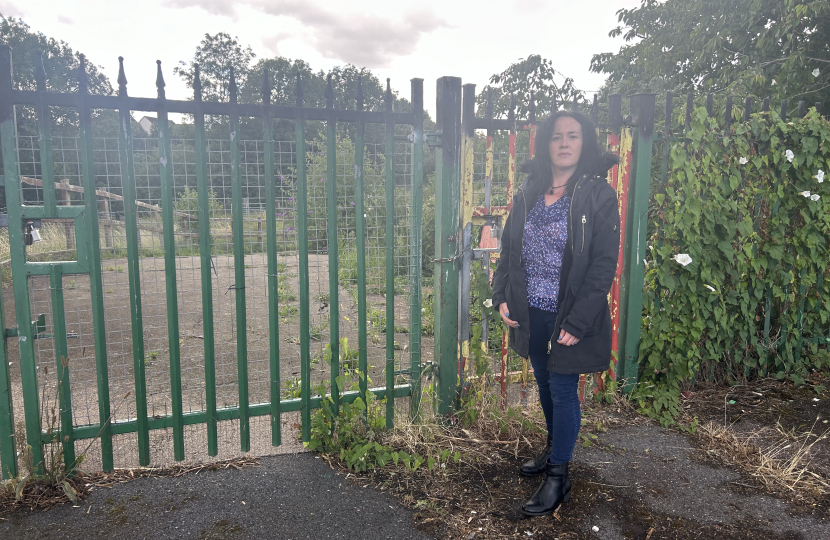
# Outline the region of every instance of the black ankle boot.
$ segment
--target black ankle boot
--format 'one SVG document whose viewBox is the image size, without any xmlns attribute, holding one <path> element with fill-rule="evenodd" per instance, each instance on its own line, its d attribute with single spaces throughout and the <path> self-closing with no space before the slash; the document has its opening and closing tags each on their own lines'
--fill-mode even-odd
<svg viewBox="0 0 830 540">
<path fill-rule="evenodd" d="M 534 476 L 540 474 L 545 471 L 545 467 L 549 460 L 552 444 L 552 439 L 551 435 L 548 435 L 546 447 L 543 450 L 538 456 L 522 464 L 520 468 L 520 474 L 523 476 Z"/>
<path fill-rule="evenodd" d="M 542 483 L 535 493 L 522 507 L 522 511 L 525 515 L 532 516 L 543 516 L 552 514 L 561 504 L 568 501 L 570 497 L 571 486 L 571 482 L 568 476 L 568 463 L 554 465 L 547 463 L 545 470 L 545 474 Z"/>
</svg>

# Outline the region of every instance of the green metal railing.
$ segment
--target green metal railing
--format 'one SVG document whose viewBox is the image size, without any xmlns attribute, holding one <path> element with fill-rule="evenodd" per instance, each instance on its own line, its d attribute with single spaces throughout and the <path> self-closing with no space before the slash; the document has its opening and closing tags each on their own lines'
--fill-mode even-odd
<svg viewBox="0 0 830 540">
<path fill-rule="evenodd" d="M 121 58 L 116 96 L 89 95 L 83 56 L 78 73 L 78 94 L 47 92 L 43 66 L 35 65 L 36 91 L 14 90 L 10 48 L 0 45 L 0 142 L 8 215 L 8 240 L 17 327 L 7 328 L 0 294 L 0 467 L 4 476 L 17 474 L 15 427 L 20 418 L 36 464 L 42 462 L 48 416 L 44 396 L 55 398 L 65 459 L 71 465 L 77 442 L 96 438 L 100 468 L 150 464 L 170 447 L 177 462 L 197 453 L 216 457 L 233 445 L 235 452 L 250 452 L 259 435 L 257 419 L 269 421 L 271 446 L 282 445 L 285 416 L 296 412 L 301 441 L 310 439 L 312 414 L 330 394 L 336 411 L 340 404 L 371 395 L 385 399 L 386 426 L 393 427 L 396 398 L 409 397 L 409 414 L 419 413 L 422 374 L 433 375 L 437 413 L 453 414 L 470 349 L 471 272 L 490 272 L 489 250 L 481 270 L 472 270 L 474 226 L 498 227 L 510 209 L 517 163 L 532 154 L 536 120 L 533 105 L 528 120 L 493 118 L 492 110 L 476 116 L 474 87 L 452 76 L 437 80 L 436 130 L 424 136 L 423 80 L 411 80 L 411 112 L 396 112 L 388 79 L 382 110 L 365 111 L 363 89 L 358 79 L 354 110 L 335 109 L 331 77 L 327 83 L 325 108 L 306 107 L 298 75 L 293 106 L 271 104 L 270 74 L 265 70 L 260 103 L 239 103 L 235 77 L 231 71 L 228 103 L 203 102 L 199 66 L 195 66 L 193 101 L 168 100 L 160 63 L 157 67 L 157 98 L 129 97 Z M 624 245 L 611 298 L 619 355 L 611 376 L 630 390 L 638 375 L 648 214 L 653 179 L 666 182 L 670 163 L 669 144 L 681 141 L 671 130 L 672 97 L 667 96 L 665 129 L 655 131 L 655 94 L 631 95 L 628 122 L 623 122 L 622 95 L 609 96 L 607 124 L 600 124 L 596 98 L 590 115 L 624 162 L 608 177 L 620 195 Z M 424 143 L 435 149 L 434 350 L 422 356 L 421 344 Z M 824 343 L 830 338 L 802 336 L 806 288 L 799 286 L 798 329 L 781 328 L 782 335 L 796 338 L 797 355 L 805 343 Z M 51 108 L 73 108 L 79 113 L 75 134 L 51 124 Z M 28 233 L 37 225 L 61 242 L 49 253 L 28 245 Z M 21 133 L 14 120 L 17 106 L 35 111 L 38 133 Z M 133 111 L 156 112 L 154 133 L 138 137 Z M 101 137 L 93 129 L 94 118 L 117 120 L 117 136 Z M 770 347 L 771 290 L 763 293 L 765 346 Z M 294 123 L 294 140 L 282 141 L 273 138 L 278 120 Z M 367 143 L 367 124 L 383 125 L 383 139 Z M 359 374 L 354 389 L 338 388 L 345 370 Z M 354 139 L 338 139 L 339 122 L 355 125 Z M 193 126 L 174 126 L 170 114 L 190 115 Z M 325 130 L 325 142 L 307 139 L 310 126 Z M 509 359 L 503 352 L 501 383 L 505 393 Z M 487 130 L 488 139 L 477 149 L 476 130 Z M 498 130 L 506 133 L 497 152 L 492 139 Z M 408 295 L 407 309 L 396 309 L 396 300 Z M 693 101 L 687 100 L 686 131 Z M 482 341 L 486 348 L 488 328 L 483 324 Z"/>
<path fill-rule="evenodd" d="M 239 451 L 250 451 L 252 418 L 270 416 L 271 445 L 282 445 L 282 415 L 299 411 L 302 441 L 309 441 L 312 410 L 321 406 L 320 383 L 338 404 L 371 394 L 386 399 L 386 423 L 392 426 L 396 398 L 410 397 L 410 410 L 417 411 L 420 391 L 421 217 L 423 173 L 423 81 L 412 80 L 412 112 L 394 112 L 391 89 L 387 83 L 384 111 L 365 111 L 359 84 L 356 110 L 335 110 L 330 81 L 325 109 L 304 107 L 299 77 L 294 106 L 272 105 L 267 71 L 260 104 L 238 104 L 235 80 L 231 73 L 229 103 L 203 102 L 197 67 L 193 101 L 167 100 L 160 62 L 157 69 L 158 96 L 153 99 L 129 97 L 122 59 L 116 96 L 89 95 L 82 57 L 77 94 L 48 92 L 39 65 L 37 91 L 14 90 L 10 48 L 0 46 L 0 135 L 9 221 L 9 239 L 17 329 L 6 329 L 0 308 L 0 329 L 17 338 L 16 347 L 0 349 L 0 466 L 5 477 L 16 473 L 13 377 L 8 355 L 18 353 L 26 438 L 36 463 L 43 461 L 44 407 L 40 397 L 58 388 L 60 405 L 60 437 L 70 464 L 77 440 L 99 438 L 100 466 L 107 471 L 126 461 L 122 453 L 137 452 L 139 466 L 156 460 L 153 431 L 168 430 L 175 461 L 184 460 L 198 439 L 209 457 L 221 454 L 223 421 L 237 422 Z M 344 325 L 351 327 L 342 296 L 356 295 L 359 391 L 337 391 Z M 60 260 L 35 261 L 24 237 L 36 221 L 67 226 L 67 241 Z M 50 134 L 50 109 L 54 107 L 74 107 L 79 114 L 77 143 Z M 94 137 L 91 118 L 92 110 L 117 113 L 118 141 Z M 28 140 L 15 126 L 15 108 L 34 106 L 38 116 L 38 135 Z M 379 305 L 385 314 L 383 329 L 372 323 L 372 335 L 386 332 L 380 366 L 369 342 L 369 312 Z M 155 139 L 135 139 L 132 111 L 156 112 Z M 341 156 L 336 135 L 339 121 L 357 124 L 353 155 Z M 174 139 L 170 113 L 192 115 L 192 139 Z M 327 139 L 324 149 L 306 141 L 306 122 L 325 122 Z M 274 121 L 281 119 L 295 122 L 295 139 L 289 144 L 274 140 Z M 383 124 L 386 132 L 382 150 L 365 142 L 366 124 Z M 206 118 L 226 122 L 227 139 L 207 138 Z M 261 140 L 243 140 L 240 135 L 252 119 L 261 122 Z M 395 310 L 395 279 L 409 296 L 408 310 Z M 33 308 L 54 326 L 52 337 L 33 324 Z M 327 284 L 309 279 L 311 271 L 327 265 Z M 316 367 L 328 353 L 332 363 L 322 380 Z M 382 185 L 382 206 L 367 208 L 364 201 L 375 200 L 377 186 Z M 355 173 L 348 182 L 339 172 L 351 158 Z M 383 252 L 383 273 L 366 253 Z M 48 277 L 48 300 L 41 300 L 42 285 L 36 276 Z M 344 265 L 354 264 L 356 282 L 344 276 Z M 394 135 L 398 126 L 410 126 L 410 138 Z M 77 164 L 68 166 L 67 148 L 74 146 Z M 380 375 L 381 386 L 368 385 L 369 375 Z M 200 426 L 205 438 L 192 437 L 191 426 Z M 396 335 L 406 336 L 408 347 L 397 346 Z M 316 173 L 322 165 L 326 170 L 318 188 Z M 251 198 L 261 202 L 260 210 L 251 210 Z M 57 369 L 43 368 L 46 355 Z M 266 306 L 264 317 L 251 312 Z M 328 351 L 321 345 L 328 331 Z M 298 366 L 295 378 L 285 373 Z M 299 394 L 287 387 L 298 383 Z"/>
</svg>

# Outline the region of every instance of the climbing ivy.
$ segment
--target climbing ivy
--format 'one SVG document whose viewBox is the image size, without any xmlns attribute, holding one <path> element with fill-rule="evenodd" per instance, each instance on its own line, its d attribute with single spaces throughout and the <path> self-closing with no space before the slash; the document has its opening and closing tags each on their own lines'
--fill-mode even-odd
<svg viewBox="0 0 830 540">
<path fill-rule="evenodd" d="M 812 370 L 830 366 L 827 342 L 809 338 L 826 338 L 830 333 L 828 242 L 830 238 L 830 123 L 813 109 L 804 118 L 785 121 L 773 112 L 754 115 L 749 121 L 725 127 L 701 108 L 694 112 L 690 129 L 685 136 L 671 143 L 668 179 L 659 193 L 653 194 L 649 217 L 654 226 L 648 242 L 642 339 L 640 347 L 640 380 L 632 395 L 643 411 L 669 425 L 678 416 L 680 395 L 698 379 L 732 384 L 770 375 L 802 384 Z"/>
</svg>

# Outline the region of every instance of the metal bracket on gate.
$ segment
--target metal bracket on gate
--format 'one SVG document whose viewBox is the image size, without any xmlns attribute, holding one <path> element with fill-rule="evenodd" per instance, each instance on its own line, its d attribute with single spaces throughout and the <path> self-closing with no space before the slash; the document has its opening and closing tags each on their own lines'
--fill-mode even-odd
<svg viewBox="0 0 830 540">
<path fill-rule="evenodd" d="M 481 259 L 491 253 L 499 253 L 501 250 L 501 241 L 502 225 L 500 216 L 474 216 L 474 225 L 490 226 L 490 237 L 497 239 L 496 247 L 482 248 L 472 248 L 472 259 L 477 260 Z"/>
<path fill-rule="evenodd" d="M 425 139 L 425 144 L 430 147 L 435 148 L 442 146 L 442 130 L 437 130 L 435 131 L 427 131 L 424 133 Z"/>
<path fill-rule="evenodd" d="M 53 339 L 55 334 L 46 334 L 46 318 L 45 314 L 39 314 L 37 320 L 31 322 L 31 332 L 34 339 Z M 5 328 L 5 337 L 7 338 L 19 336 L 19 328 L 17 327 Z M 66 333 L 66 338 L 78 338 L 80 334 L 76 333 Z"/>
</svg>

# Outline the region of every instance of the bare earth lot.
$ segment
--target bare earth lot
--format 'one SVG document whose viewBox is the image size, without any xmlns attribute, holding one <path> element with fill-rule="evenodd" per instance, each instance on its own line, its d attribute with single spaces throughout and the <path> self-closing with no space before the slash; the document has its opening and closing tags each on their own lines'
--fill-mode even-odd
<svg viewBox="0 0 830 540">
<path fill-rule="evenodd" d="M 135 418 L 134 365 L 127 265 L 126 259 L 102 260 L 110 399 L 113 421 Z M 168 321 L 163 258 L 142 258 L 141 263 L 141 294 L 148 415 L 171 415 Z M 98 403 L 89 279 L 86 275 L 64 276 L 64 296 L 70 360 L 69 365 L 72 403 L 76 426 L 98 423 Z M 204 410 L 205 404 L 204 331 L 199 257 L 180 257 L 176 259 L 183 401 L 184 412 Z M 213 258 L 212 275 L 217 407 L 237 406 L 239 397 L 235 284 L 232 256 L 218 256 Z M 248 344 L 247 360 L 250 404 L 270 401 L 267 263 L 265 253 L 245 256 L 246 327 Z M 280 286 L 279 351 L 283 398 L 298 397 L 300 368 L 299 271 L 297 254 L 279 254 L 280 273 L 284 275 Z M 329 343 L 330 296 L 327 255 L 309 254 L 312 385 L 330 381 L 330 365 L 323 360 L 324 346 Z M 379 294 L 368 294 L 368 353 L 369 375 L 375 386 L 384 386 L 385 336 L 376 316 L 385 311 L 385 297 Z M 340 309 L 340 337 L 348 339 L 349 349 L 358 349 L 356 284 L 349 289 L 339 286 L 337 293 Z M 54 341 L 47 339 L 35 341 L 40 382 L 48 404 L 54 401 L 56 383 Z M 48 279 L 37 277 L 30 281 L 33 320 L 40 313 L 46 314 L 47 334 L 52 332 L 51 304 Z M 207 461 L 206 433 L 203 426 L 186 426 L 186 462 Z M 167 430 L 151 431 L 151 459 L 153 465 L 172 465 L 172 438 Z M 9 340 L 9 356 L 12 373 L 15 420 L 23 420 L 23 404 L 17 341 Z M 251 419 L 252 451 L 257 455 L 272 453 L 269 418 Z M 220 459 L 240 455 L 238 422 L 220 422 Z M 115 436 L 116 467 L 138 466 L 135 434 Z M 410 368 L 408 333 L 396 333 L 395 370 Z M 409 327 L 409 292 L 395 296 L 395 327 Z M 16 326 L 12 285 L 2 291 L 7 326 Z M 430 361 L 433 352 L 432 337 L 422 337 L 422 362 Z M 283 416 L 283 432 L 299 421 L 294 413 Z M 94 446 L 88 466 L 93 471 L 99 462 Z M 286 450 L 297 450 L 296 442 L 285 436 Z M 88 443 L 78 440 L 75 451 L 80 452 Z"/>
</svg>

